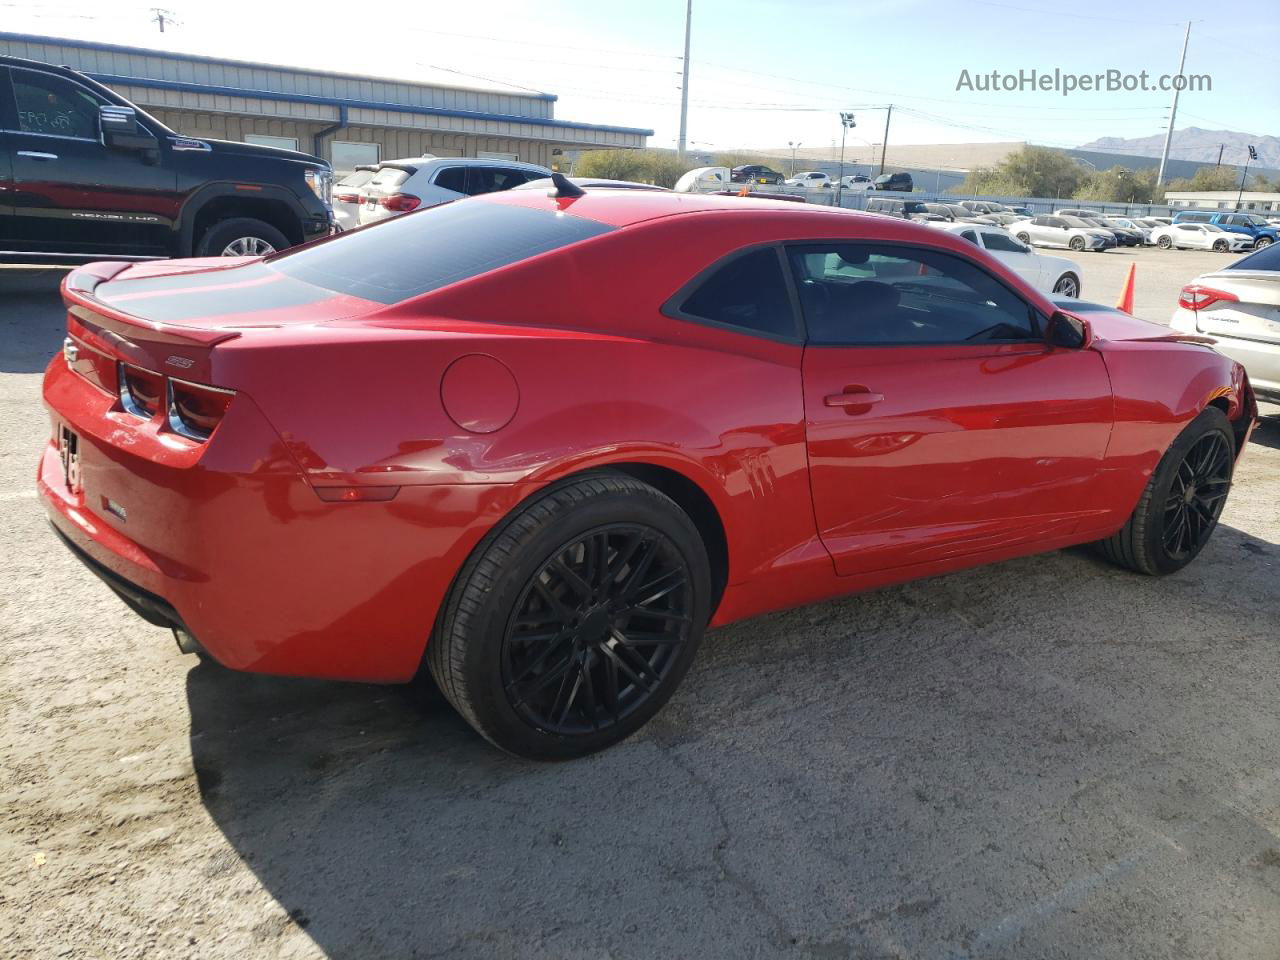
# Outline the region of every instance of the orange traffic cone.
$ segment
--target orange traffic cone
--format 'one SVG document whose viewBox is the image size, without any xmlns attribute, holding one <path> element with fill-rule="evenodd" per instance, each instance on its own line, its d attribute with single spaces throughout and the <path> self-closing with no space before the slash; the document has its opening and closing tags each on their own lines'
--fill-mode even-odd
<svg viewBox="0 0 1280 960">
<path fill-rule="evenodd" d="M 1127 274 L 1121 294 L 1116 304 L 1116 308 L 1132 314 L 1134 303 L 1134 292 L 1136 268 L 1136 263 L 1131 263 Z"/>
<path fill-rule="evenodd" d="M 744 185 L 740 190 L 737 195 L 740 197 L 745 197 L 749 196 L 750 192 L 749 187 Z"/>
</svg>

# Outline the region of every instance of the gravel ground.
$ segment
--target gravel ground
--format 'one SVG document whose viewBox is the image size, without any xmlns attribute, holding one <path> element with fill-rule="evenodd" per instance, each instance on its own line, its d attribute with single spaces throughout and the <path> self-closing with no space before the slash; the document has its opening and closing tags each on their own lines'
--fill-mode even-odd
<svg viewBox="0 0 1280 960">
<path fill-rule="evenodd" d="M 1280 418 L 1263 424 L 1243 463 L 1221 527 L 1203 556 L 1187 570 L 1161 581 L 1122 573 L 1079 551 L 1053 553 L 770 616 L 712 633 L 671 706 L 640 735 L 599 757 L 561 766 L 532 765 L 495 753 L 430 692 L 238 675 L 180 655 L 167 634 L 138 620 L 52 538 L 32 492 L 32 470 L 48 424 L 38 404 L 39 371 L 62 337 L 52 273 L 0 273 L 0 957 L 517 957 L 1112 958 L 1275 958 L 1280 952 L 1280 740 L 1277 565 L 1280 560 Z M 1105 288 L 1115 255 L 1087 259 L 1086 290 Z M 1155 300 L 1166 305 L 1191 272 L 1182 268 Z"/>
</svg>

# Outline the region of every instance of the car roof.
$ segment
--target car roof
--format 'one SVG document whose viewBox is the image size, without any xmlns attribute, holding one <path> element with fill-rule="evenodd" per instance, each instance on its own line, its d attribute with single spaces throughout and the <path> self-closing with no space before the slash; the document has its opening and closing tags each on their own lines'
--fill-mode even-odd
<svg viewBox="0 0 1280 960">
<path fill-rule="evenodd" d="M 736 194 L 720 195 L 649 190 L 635 190 L 586 187 L 582 198 L 550 198 L 544 191 L 515 189 L 485 194 L 466 202 L 481 201 L 555 210 L 618 227 L 625 227 L 672 216 L 699 214 L 784 213 L 849 224 L 847 218 L 856 218 L 861 222 L 883 223 L 884 218 L 851 210 L 777 200 L 754 194 L 743 197 Z"/>
</svg>

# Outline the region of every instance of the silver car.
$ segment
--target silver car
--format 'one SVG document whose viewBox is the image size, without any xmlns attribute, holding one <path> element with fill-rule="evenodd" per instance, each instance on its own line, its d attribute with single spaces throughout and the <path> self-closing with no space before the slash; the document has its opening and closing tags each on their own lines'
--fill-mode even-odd
<svg viewBox="0 0 1280 960">
<path fill-rule="evenodd" d="M 1042 215 L 1008 226 L 1009 231 L 1023 243 L 1030 245 L 1102 252 L 1116 245 L 1115 237 L 1111 232 L 1095 227 L 1084 221 L 1072 216 L 1052 215 Z"/>
<path fill-rule="evenodd" d="M 365 225 L 419 209 L 474 195 L 510 189 L 535 179 L 550 177 L 552 171 L 545 167 L 519 161 L 479 158 L 420 157 L 381 162 L 372 178 L 364 187 L 364 199 L 359 209 L 359 224 Z"/>
<path fill-rule="evenodd" d="M 1212 336 L 1219 351 L 1244 365 L 1255 393 L 1261 399 L 1280 402 L 1280 245 L 1271 245 L 1215 271 L 1200 276 L 1182 289 L 1170 325 L 1175 330 Z"/>
</svg>

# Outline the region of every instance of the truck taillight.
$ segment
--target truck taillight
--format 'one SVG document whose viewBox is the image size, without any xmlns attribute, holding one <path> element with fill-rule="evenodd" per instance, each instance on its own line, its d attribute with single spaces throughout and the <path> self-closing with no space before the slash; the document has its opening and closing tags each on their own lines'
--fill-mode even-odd
<svg viewBox="0 0 1280 960">
<path fill-rule="evenodd" d="M 379 202 L 381 206 L 388 210 L 401 213 L 415 210 L 421 203 L 420 198 L 409 194 L 393 194 L 382 197 Z"/>
<path fill-rule="evenodd" d="M 234 396 L 234 391 L 226 390 L 169 378 L 169 425 L 175 432 L 194 440 L 203 441 L 207 439 L 223 418 Z"/>
<path fill-rule="evenodd" d="M 1239 302 L 1239 298 L 1233 293 L 1197 284 L 1190 284 L 1183 287 L 1179 295 L 1178 304 L 1181 308 L 1197 311 L 1208 307 L 1215 303 L 1222 302 Z"/>
</svg>

